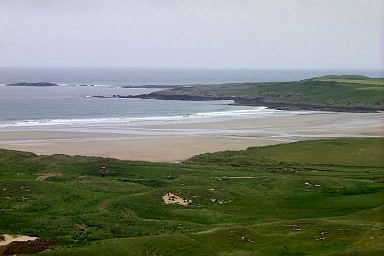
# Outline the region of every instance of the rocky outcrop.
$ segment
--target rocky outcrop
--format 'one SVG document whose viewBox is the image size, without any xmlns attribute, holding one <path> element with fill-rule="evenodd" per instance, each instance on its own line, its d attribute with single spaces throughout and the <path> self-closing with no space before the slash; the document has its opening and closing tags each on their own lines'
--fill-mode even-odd
<svg viewBox="0 0 384 256">
<path fill-rule="evenodd" d="M 43 87 L 60 86 L 58 85 L 53 83 L 45 82 L 38 82 L 34 83 L 26 82 L 21 82 L 17 83 L 12 83 L 4 85 L 6 86 L 26 86 L 39 87 Z"/>
<path fill-rule="evenodd" d="M 0 256 L 11 255 L 35 254 L 47 250 L 50 246 L 56 244 L 53 242 L 48 240 L 36 239 L 38 240 L 22 241 L 14 241 L 6 245 L 2 246 L 0 246 Z"/>
</svg>

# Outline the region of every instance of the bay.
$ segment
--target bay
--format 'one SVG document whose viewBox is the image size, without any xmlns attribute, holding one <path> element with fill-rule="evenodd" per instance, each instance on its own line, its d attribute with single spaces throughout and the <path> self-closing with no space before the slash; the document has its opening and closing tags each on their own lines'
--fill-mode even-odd
<svg viewBox="0 0 384 256">
<path fill-rule="evenodd" d="M 277 70 L 243 69 L 130 69 L 71 68 L 0 68 L 0 84 L 23 82 L 52 82 L 61 85 L 56 87 L 20 87 L 0 86 L 0 127 L 29 126 L 116 123 L 158 122 L 181 121 L 196 119 L 258 117 L 269 115 L 291 115 L 297 113 L 270 109 L 263 107 L 235 106 L 231 105 L 232 101 L 205 101 L 201 102 L 187 101 L 172 101 L 124 98 L 113 98 L 113 95 L 133 95 L 149 93 L 161 89 L 151 88 L 136 88 L 137 86 L 149 85 L 179 85 L 225 83 L 299 80 L 327 74 L 361 74 L 373 77 L 380 76 L 380 71 L 370 70 L 354 71 L 338 70 Z M 135 88 L 123 88 L 122 86 L 136 86 Z M 101 96 L 106 98 L 98 98 L 92 96 Z"/>
</svg>

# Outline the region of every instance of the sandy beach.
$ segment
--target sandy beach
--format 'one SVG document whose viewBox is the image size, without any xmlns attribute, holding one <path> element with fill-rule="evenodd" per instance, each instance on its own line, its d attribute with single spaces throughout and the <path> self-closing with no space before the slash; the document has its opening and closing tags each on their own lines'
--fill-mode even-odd
<svg viewBox="0 0 384 256">
<path fill-rule="evenodd" d="M 126 160 L 138 160 L 156 162 L 173 162 L 182 161 L 198 154 L 217 151 L 246 149 L 251 146 L 263 146 L 312 139 L 344 137 L 384 137 L 383 125 L 384 113 L 323 113 L 306 113 L 287 116 L 224 120 L 199 120 L 180 123 L 175 122 L 156 124 L 106 124 L 74 126 L 49 126 L 0 128 L 0 148 L 27 151 L 45 155 L 52 154 L 61 154 L 108 157 Z"/>
</svg>

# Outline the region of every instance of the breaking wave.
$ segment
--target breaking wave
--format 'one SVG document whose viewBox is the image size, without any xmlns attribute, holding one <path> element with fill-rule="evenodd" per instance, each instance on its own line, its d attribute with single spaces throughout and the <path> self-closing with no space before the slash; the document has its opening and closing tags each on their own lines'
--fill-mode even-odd
<svg viewBox="0 0 384 256">
<path fill-rule="evenodd" d="M 0 127 L 6 128 L 7 127 L 20 127 L 43 126 L 62 126 L 85 125 L 112 124 L 128 124 L 151 123 L 157 123 L 193 121 L 196 120 L 203 121 L 205 120 L 210 121 L 214 119 L 220 120 L 221 119 L 257 118 L 261 118 L 269 116 L 286 116 L 307 113 L 313 113 L 310 111 L 286 111 L 271 109 L 264 107 L 254 107 L 249 109 L 235 110 L 224 111 L 204 112 L 182 114 L 171 116 L 159 116 L 137 117 L 115 117 L 95 118 L 73 119 L 52 119 L 30 120 L 20 120 L 4 121 L 0 122 Z"/>
</svg>

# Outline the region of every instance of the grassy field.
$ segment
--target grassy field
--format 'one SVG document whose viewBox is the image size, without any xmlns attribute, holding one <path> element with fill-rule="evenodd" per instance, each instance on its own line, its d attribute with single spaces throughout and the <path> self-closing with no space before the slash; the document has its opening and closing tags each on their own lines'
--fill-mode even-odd
<svg viewBox="0 0 384 256">
<path fill-rule="evenodd" d="M 230 151 L 199 155 L 179 164 L 160 164 L 124 161 L 103 158 L 59 155 L 39 156 L 31 153 L 0 150 L 0 233 L 31 235 L 55 241 L 56 245 L 40 255 L 381 255 L 384 251 L 384 163 L 382 159 L 384 151 L 384 139 L 336 139 L 330 140 L 309 141 L 237 151 Z M 168 190 L 186 199 L 193 200 L 189 206 L 164 204 L 161 195 Z"/>
<path fill-rule="evenodd" d="M 300 81 L 286 82 L 248 83 L 199 86 L 192 86 L 166 90 L 152 93 L 144 97 L 149 97 L 165 99 L 181 99 L 185 98 L 189 100 L 214 99 L 233 99 L 237 104 L 246 105 L 266 106 L 274 108 L 293 110 L 299 109 L 316 110 L 347 111 L 360 111 L 358 112 L 384 110 L 384 79 L 380 78 L 370 78 L 362 76 L 327 76 L 323 77 L 315 78 Z"/>
<path fill-rule="evenodd" d="M 384 78 L 370 78 L 362 76 L 324 76 L 326 77 L 315 78 L 314 80 L 318 81 L 333 82 L 337 82 L 352 83 L 364 85 L 371 85 L 384 86 Z"/>
</svg>

